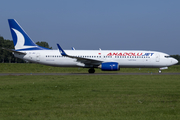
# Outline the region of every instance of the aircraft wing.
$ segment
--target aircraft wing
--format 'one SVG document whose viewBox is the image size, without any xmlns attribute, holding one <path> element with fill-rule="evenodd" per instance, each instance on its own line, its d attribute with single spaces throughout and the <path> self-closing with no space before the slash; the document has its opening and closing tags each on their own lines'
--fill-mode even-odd
<svg viewBox="0 0 180 120">
<path fill-rule="evenodd" d="M 65 57 L 74 58 L 78 60 L 76 61 L 83 63 L 87 65 L 92 65 L 96 66 L 100 65 L 103 61 L 95 60 L 96 59 L 85 58 L 79 57 L 68 55 L 64 52 L 64 50 L 59 46 L 61 45 L 57 44 L 59 50 L 62 56 L 67 56 Z"/>
<path fill-rule="evenodd" d="M 25 55 L 27 53 L 23 52 L 16 51 L 12 49 L 2 48 L 2 49 L 12 52 Z"/>
</svg>

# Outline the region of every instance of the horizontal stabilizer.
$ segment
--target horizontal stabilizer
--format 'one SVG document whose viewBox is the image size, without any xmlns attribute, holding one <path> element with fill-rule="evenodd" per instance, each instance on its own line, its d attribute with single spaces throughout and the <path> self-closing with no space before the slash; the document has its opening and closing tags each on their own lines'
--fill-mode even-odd
<svg viewBox="0 0 180 120">
<path fill-rule="evenodd" d="M 16 51 L 12 49 L 3 48 L 1 49 L 7 50 L 7 51 L 16 53 L 25 55 L 27 53 L 23 52 Z"/>
</svg>

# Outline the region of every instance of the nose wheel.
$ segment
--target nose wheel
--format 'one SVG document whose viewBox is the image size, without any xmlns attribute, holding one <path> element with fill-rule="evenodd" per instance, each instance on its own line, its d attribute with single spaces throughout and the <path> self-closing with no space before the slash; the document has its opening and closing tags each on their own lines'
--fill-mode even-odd
<svg viewBox="0 0 180 120">
<path fill-rule="evenodd" d="M 87 71 L 90 73 L 94 73 L 95 71 L 95 69 L 93 68 L 91 68 Z"/>
</svg>

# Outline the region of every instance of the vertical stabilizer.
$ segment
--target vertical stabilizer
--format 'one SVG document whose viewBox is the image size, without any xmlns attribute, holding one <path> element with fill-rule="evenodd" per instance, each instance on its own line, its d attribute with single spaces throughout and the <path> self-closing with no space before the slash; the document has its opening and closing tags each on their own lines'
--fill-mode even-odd
<svg viewBox="0 0 180 120">
<path fill-rule="evenodd" d="M 16 21 L 17 20 L 12 19 L 8 19 L 10 29 L 13 40 L 14 46 L 15 46 L 15 50 L 25 49 L 37 47 L 37 46 L 30 38 L 27 34 L 22 28 Z"/>
</svg>

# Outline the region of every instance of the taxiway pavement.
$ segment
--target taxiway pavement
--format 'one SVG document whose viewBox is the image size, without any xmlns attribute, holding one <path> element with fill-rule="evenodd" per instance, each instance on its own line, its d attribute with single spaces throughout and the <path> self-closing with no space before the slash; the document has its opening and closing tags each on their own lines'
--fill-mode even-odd
<svg viewBox="0 0 180 120">
<path fill-rule="evenodd" d="M 86 73 L 0 73 L 0 76 L 17 76 L 28 75 L 26 76 L 31 75 L 180 75 L 180 73 L 96 73 L 92 74 Z"/>
</svg>

